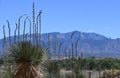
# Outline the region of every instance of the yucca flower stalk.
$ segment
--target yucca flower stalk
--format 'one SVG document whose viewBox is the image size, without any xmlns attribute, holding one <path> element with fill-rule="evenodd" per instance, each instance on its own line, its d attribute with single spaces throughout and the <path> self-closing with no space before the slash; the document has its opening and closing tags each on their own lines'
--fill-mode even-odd
<svg viewBox="0 0 120 78">
<path fill-rule="evenodd" d="M 35 38 L 35 13 L 34 4 L 33 2 L 32 10 L 33 8 L 32 15 L 32 20 L 33 32 L 33 43 L 35 41 L 34 36 Z"/>
<path fill-rule="evenodd" d="M 71 37 L 72 43 L 71 47 L 72 45 L 72 59 L 74 56 L 74 48 L 73 50 L 74 46 L 74 42 L 73 37 L 75 33 L 76 32 L 72 32 Z"/>
<path fill-rule="evenodd" d="M 76 57 L 78 60 L 78 49 L 77 51 L 78 47 L 78 43 L 80 39 L 80 36 L 76 41 L 75 45 L 76 49 Z"/>
<path fill-rule="evenodd" d="M 5 52 L 6 40 L 6 36 L 5 29 L 5 25 L 3 25 L 3 36 L 4 34 L 3 43 L 3 52 L 4 64 L 4 66 L 6 62 L 5 61 Z"/>
<path fill-rule="evenodd" d="M 16 43 L 16 34 L 18 27 L 16 22 L 16 27 L 14 31 L 14 43 Z"/>
<path fill-rule="evenodd" d="M 40 70 L 39 67 L 41 63 L 42 65 L 43 61 L 44 63 L 46 59 L 45 52 L 46 54 L 46 50 L 43 48 L 39 46 L 39 47 L 30 43 L 31 42 L 23 41 L 25 42 L 21 42 L 18 44 L 12 44 L 9 49 L 9 51 L 10 55 L 9 53 L 10 58 L 9 58 L 11 62 L 12 60 L 13 64 L 13 66 L 12 64 L 14 71 L 14 77 L 17 78 L 34 78 L 38 77 L 36 78 L 41 78 L 41 77 L 43 74 L 39 71 L 42 71 L 42 69 Z"/>
<path fill-rule="evenodd" d="M 73 37 L 75 33 L 76 32 L 72 32 L 71 37 L 72 42 L 71 46 L 72 50 L 72 60 L 71 58 L 72 62 L 71 60 L 72 64 L 71 62 L 72 67 L 71 67 L 73 70 L 73 64 L 74 52 L 74 41 Z"/>
<path fill-rule="evenodd" d="M 67 60 L 67 47 L 65 47 L 64 50 L 65 55 L 63 56 L 65 56 L 65 60 Z M 65 68 L 67 68 L 67 65 L 65 61 Z"/>
<path fill-rule="evenodd" d="M 67 47 L 65 47 L 64 50 L 65 55 L 63 56 L 65 56 L 65 60 L 67 60 Z"/>
<path fill-rule="evenodd" d="M 36 35 L 35 33 L 36 37 L 36 42 L 38 46 L 39 40 L 39 38 L 42 38 L 38 35 L 41 35 L 41 21 L 38 20 L 41 20 L 41 15 L 42 11 L 40 11 L 36 18 Z M 38 32 L 39 29 L 40 32 Z M 38 21 L 39 21 L 39 22 L 38 23 Z M 39 26 L 38 27 L 38 25 L 39 25 Z"/>
<path fill-rule="evenodd" d="M 49 60 L 51 56 L 49 55 L 51 55 L 50 52 L 50 34 L 48 34 L 48 48 Z"/>
<path fill-rule="evenodd" d="M 28 37 L 25 37 L 25 36 L 26 25 L 27 19 L 30 26 L 29 30 L 30 28 L 30 43 L 31 41 L 31 21 L 29 17 L 27 16 L 24 21 L 24 25 L 23 34 L 23 41 Z"/>
<path fill-rule="evenodd" d="M 23 35 L 23 41 L 25 41 L 25 34 L 26 26 L 26 22 L 27 18 L 25 18 L 24 23 Z"/>
<path fill-rule="evenodd" d="M 18 19 L 18 25 L 17 23 L 18 29 L 18 44 L 20 41 L 20 28 L 21 24 L 20 21 L 21 23 L 21 18 L 27 15 L 25 14 L 21 15 Z M 24 35 L 24 34 L 23 33 L 23 35 Z"/>
<path fill-rule="evenodd" d="M 41 19 L 42 9 L 39 13 L 39 37 L 38 35 L 39 38 L 38 43 L 41 43 L 41 36 L 42 38 L 41 31 Z"/>
<path fill-rule="evenodd" d="M 56 60 L 57 54 L 57 52 L 56 54 L 58 45 L 57 36 L 55 34 L 54 41 L 54 57 Z"/>
<path fill-rule="evenodd" d="M 60 56 L 60 54 L 61 48 L 63 44 L 63 43 L 62 41 L 59 45 L 58 57 L 59 61 L 60 59 L 61 54 Z"/>
<path fill-rule="evenodd" d="M 8 20 L 7 21 L 9 32 L 9 42 L 11 45 L 11 36 L 10 38 L 11 34 L 10 24 Z"/>
</svg>

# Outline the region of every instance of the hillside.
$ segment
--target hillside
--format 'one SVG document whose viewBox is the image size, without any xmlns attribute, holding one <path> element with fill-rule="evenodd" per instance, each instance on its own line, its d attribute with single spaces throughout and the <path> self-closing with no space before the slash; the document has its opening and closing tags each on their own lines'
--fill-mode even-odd
<svg viewBox="0 0 120 78">
<path fill-rule="evenodd" d="M 119 37 L 118 39 L 111 39 L 101 35 L 94 33 L 88 33 L 76 31 L 74 31 L 74 34 L 72 40 L 71 38 L 72 32 L 62 33 L 57 32 L 47 33 L 42 34 L 42 39 L 44 42 L 46 47 L 49 47 L 47 46 L 48 44 L 48 33 L 50 36 L 50 51 L 52 56 L 54 52 L 54 47 L 55 41 L 56 39 L 56 42 L 57 46 L 56 50 L 56 54 L 58 54 L 60 43 L 63 42 L 63 45 L 61 45 L 60 53 L 62 57 L 63 56 L 65 55 L 65 51 L 66 49 L 66 53 L 67 57 L 69 55 L 71 55 L 72 48 L 71 47 L 73 41 L 74 47 L 73 51 L 75 56 L 76 51 L 76 47 L 75 49 L 77 39 L 80 37 L 79 41 L 78 39 L 77 49 L 77 53 L 79 56 L 81 52 L 83 55 L 84 56 L 100 56 L 105 57 L 103 56 L 119 57 L 120 55 L 120 41 Z M 0 43 L 1 43 L 0 45 L 1 51 L 2 49 L 2 41 L 3 41 L 1 38 Z M 14 37 L 11 37 L 11 38 L 13 42 Z M 7 39 L 7 44 L 8 42 L 8 37 Z M 56 37 L 56 38 L 55 40 L 55 35 Z M 2 55 L 2 51 L 1 52 Z"/>
</svg>

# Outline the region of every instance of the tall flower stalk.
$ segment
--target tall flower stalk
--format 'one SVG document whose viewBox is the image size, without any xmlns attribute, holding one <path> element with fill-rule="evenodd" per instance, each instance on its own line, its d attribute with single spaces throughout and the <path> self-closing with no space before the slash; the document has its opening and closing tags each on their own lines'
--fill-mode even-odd
<svg viewBox="0 0 120 78">
<path fill-rule="evenodd" d="M 7 21 L 9 33 L 9 42 L 11 45 L 11 35 L 10 24 L 8 20 Z"/>
<path fill-rule="evenodd" d="M 33 27 L 33 38 L 32 36 L 33 40 L 34 43 L 35 39 L 34 41 L 35 35 L 35 14 L 34 3 L 33 4 L 32 9 L 33 7 L 33 11 L 32 14 L 33 12 L 32 16 L 33 14 L 32 19 L 32 21 L 33 25 L 32 23 Z"/>
<path fill-rule="evenodd" d="M 49 60 L 51 56 L 50 49 L 50 34 L 48 34 L 48 48 Z"/>
<path fill-rule="evenodd" d="M 80 36 L 76 41 L 75 45 L 76 49 L 76 58 L 79 58 L 77 57 L 78 55 L 78 49 L 77 51 L 78 47 L 78 43 L 80 39 Z"/>
<path fill-rule="evenodd" d="M 24 25 L 23 34 L 23 41 L 28 37 L 25 37 L 26 24 L 27 20 L 28 20 L 30 27 L 29 29 L 30 33 L 30 40 L 29 40 L 31 43 L 31 21 L 28 16 L 27 16 L 24 21 Z"/>
<path fill-rule="evenodd" d="M 38 34 L 39 40 L 38 42 L 40 45 L 41 41 L 41 36 L 42 38 L 41 33 L 41 19 L 42 9 L 39 13 L 39 29 L 38 27 L 39 31 L 39 36 Z"/>
<path fill-rule="evenodd" d="M 26 14 L 22 15 L 18 18 L 18 42 L 19 44 L 21 39 L 20 38 L 20 26 L 21 18 L 24 16 L 26 16 Z"/>
<path fill-rule="evenodd" d="M 60 59 L 61 53 L 60 55 L 61 48 L 63 44 L 63 42 L 61 42 L 59 46 L 59 50 L 58 53 L 59 51 L 58 56 L 59 61 Z"/>
<path fill-rule="evenodd" d="M 71 36 L 72 44 L 71 46 L 72 50 L 72 62 L 71 60 L 72 64 L 72 70 L 73 68 L 73 64 L 74 52 L 74 48 L 73 50 L 74 46 L 74 42 L 73 37 L 75 33 L 76 32 L 72 32 Z"/>
<path fill-rule="evenodd" d="M 5 25 L 3 25 L 3 36 L 4 34 L 3 43 L 3 53 L 4 63 L 4 67 L 6 65 L 6 61 L 5 52 L 6 40 L 5 27 Z"/>
<path fill-rule="evenodd" d="M 56 58 L 57 54 L 57 48 L 58 44 L 57 40 L 57 36 L 55 34 L 54 41 L 54 58 Z"/>
<path fill-rule="evenodd" d="M 74 41 L 73 37 L 75 33 L 76 32 L 72 32 L 71 36 L 72 44 L 72 58 L 74 58 Z"/>
<path fill-rule="evenodd" d="M 16 34 L 18 27 L 16 22 L 16 27 L 14 31 L 14 43 L 16 43 Z"/>
</svg>

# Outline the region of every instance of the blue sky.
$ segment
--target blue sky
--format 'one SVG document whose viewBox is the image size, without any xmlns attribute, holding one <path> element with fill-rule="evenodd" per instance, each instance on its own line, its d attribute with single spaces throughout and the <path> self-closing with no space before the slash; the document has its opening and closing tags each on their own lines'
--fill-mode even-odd
<svg viewBox="0 0 120 78">
<path fill-rule="evenodd" d="M 15 27 L 15 23 L 17 22 L 19 16 L 23 14 L 28 14 L 32 19 L 32 4 L 34 1 L 35 5 L 36 14 L 41 10 L 43 11 L 42 16 L 42 33 L 53 32 L 62 32 L 60 33 L 68 32 L 76 30 L 84 32 L 95 32 L 99 34 L 104 35 L 108 37 L 115 38 L 120 38 L 120 0 L 0 0 L 0 29 L 1 29 L 0 33 L 0 38 L 4 37 L 3 36 L 2 33 L 2 27 L 3 25 L 7 25 L 6 20 L 9 20 L 13 32 Z M 22 28 L 21 29 L 22 31 Z M 6 31 L 7 33 L 7 30 Z"/>
</svg>

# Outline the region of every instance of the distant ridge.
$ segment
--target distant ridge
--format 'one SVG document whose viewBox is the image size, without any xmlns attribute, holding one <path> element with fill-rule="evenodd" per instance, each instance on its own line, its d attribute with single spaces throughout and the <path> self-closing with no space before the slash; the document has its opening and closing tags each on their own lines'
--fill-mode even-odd
<svg viewBox="0 0 120 78">
<path fill-rule="evenodd" d="M 49 33 L 50 37 L 50 47 L 51 57 L 54 53 L 54 43 L 55 37 L 56 35 L 57 43 L 58 48 L 56 49 L 56 53 L 58 56 L 59 46 L 62 41 L 63 43 L 62 47 L 61 45 L 61 49 L 60 53 L 62 57 L 63 56 L 65 55 L 65 51 L 64 51 L 66 47 L 66 53 L 67 57 L 69 55 L 71 55 L 71 45 L 73 40 L 74 44 L 74 54 L 75 56 L 76 49 L 75 44 L 78 38 L 80 37 L 79 41 L 78 39 L 77 50 L 78 57 L 82 52 L 83 56 L 91 56 L 106 57 L 106 56 L 109 57 L 120 57 L 120 38 L 115 39 L 111 39 L 99 34 L 95 33 L 89 33 L 77 31 L 71 31 L 73 32 L 61 33 L 57 32 L 53 32 Z M 48 44 L 48 33 L 43 33 L 42 36 L 42 38 L 44 42 L 46 47 L 49 47 L 47 46 Z M 0 41 L 0 45 L 1 51 L 2 49 L 2 38 Z M 73 38 L 71 40 L 71 34 L 74 32 Z M 13 39 L 15 38 L 11 37 L 12 41 L 13 41 Z M 8 39 L 7 37 L 7 41 L 8 43 Z M 1 52 L 0 54 L 2 54 L 2 51 Z"/>
</svg>

